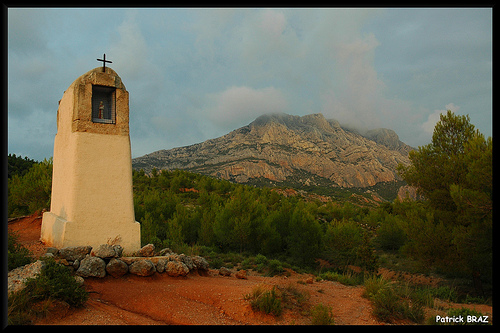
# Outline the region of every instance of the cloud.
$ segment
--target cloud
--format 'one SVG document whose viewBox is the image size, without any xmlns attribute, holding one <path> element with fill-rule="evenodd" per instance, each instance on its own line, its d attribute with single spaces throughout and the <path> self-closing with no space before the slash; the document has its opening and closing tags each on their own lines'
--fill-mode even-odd
<svg viewBox="0 0 500 333">
<path fill-rule="evenodd" d="M 442 114 L 446 114 L 448 109 L 455 113 L 460 109 L 460 107 L 453 104 L 454 103 L 450 103 L 446 105 L 444 110 L 436 110 L 431 114 L 428 116 L 427 121 L 422 124 L 422 129 L 425 133 L 429 133 L 432 134 L 434 130 L 434 128 L 436 124 L 440 119 L 440 115 Z"/>
<path fill-rule="evenodd" d="M 220 93 L 212 94 L 208 94 L 207 97 L 210 107 L 204 111 L 209 119 L 217 126 L 227 128 L 243 126 L 250 122 L 262 114 L 270 113 L 283 112 L 287 106 L 287 102 L 281 91 L 273 87 L 269 87 L 260 89 L 255 89 L 244 86 L 233 86 Z"/>
<path fill-rule="evenodd" d="M 283 12 L 279 12 L 272 10 L 267 10 L 262 13 L 261 17 L 261 27 L 262 31 L 272 39 L 277 40 L 281 36 L 285 29 L 287 23 L 285 16 Z"/>
<path fill-rule="evenodd" d="M 109 54 L 113 60 L 114 63 L 121 64 L 120 71 L 120 75 L 132 79 L 136 79 L 143 78 L 145 70 L 149 63 L 148 59 L 149 49 L 140 27 L 136 20 L 137 12 L 127 12 L 126 18 L 121 25 L 117 27 L 118 36 L 117 41 L 110 45 Z"/>
<path fill-rule="evenodd" d="M 385 96 L 386 86 L 378 77 L 373 64 L 374 50 L 380 44 L 372 33 L 349 42 L 338 42 L 333 49 L 335 62 L 333 73 L 328 83 L 328 88 L 322 95 L 323 104 L 322 109 L 323 113 L 336 119 L 343 124 L 365 129 L 380 126 L 383 121 L 382 116 L 391 110 L 386 108 L 392 104 Z"/>
</svg>

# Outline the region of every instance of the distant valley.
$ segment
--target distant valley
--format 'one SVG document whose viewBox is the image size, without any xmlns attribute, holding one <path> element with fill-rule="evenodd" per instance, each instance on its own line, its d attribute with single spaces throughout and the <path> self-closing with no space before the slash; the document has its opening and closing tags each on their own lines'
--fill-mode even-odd
<svg viewBox="0 0 500 333">
<path fill-rule="evenodd" d="M 400 162 L 406 166 L 409 162 L 408 154 L 413 148 L 400 141 L 398 136 L 393 130 L 381 128 L 368 131 L 362 135 L 353 130 L 344 127 L 335 120 L 327 119 L 321 114 L 314 114 L 303 116 L 295 116 L 281 113 L 261 116 L 248 125 L 235 130 L 223 136 L 188 146 L 157 151 L 132 160 L 133 169 L 142 169 L 149 174 L 153 168 L 170 170 L 180 169 L 241 183 L 262 186 L 282 186 L 303 189 L 317 193 L 330 195 L 344 189 L 380 192 L 385 199 L 392 199 L 403 184 L 395 169 Z"/>
</svg>

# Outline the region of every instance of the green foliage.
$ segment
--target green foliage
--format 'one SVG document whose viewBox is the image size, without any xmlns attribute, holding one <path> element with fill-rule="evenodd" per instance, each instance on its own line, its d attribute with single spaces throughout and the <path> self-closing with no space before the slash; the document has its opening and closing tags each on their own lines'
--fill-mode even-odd
<svg viewBox="0 0 500 333">
<path fill-rule="evenodd" d="M 311 324 L 314 325 L 332 325 L 334 324 L 334 320 L 331 307 L 327 306 L 324 305 L 320 303 L 313 307 L 310 312 L 311 314 Z"/>
<path fill-rule="evenodd" d="M 34 317 L 43 315 L 45 313 L 39 310 L 37 304 L 42 304 L 42 308 L 55 300 L 66 302 L 73 307 L 81 307 L 88 300 L 88 294 L 84 287 L 77 282 L 69 269 L 62 265 L 56 263 L 54 259 L 47 259 L 41 272 L 34 278 L 27 279 L 25 288 L 8 296 L 8 320 L 9 324 L 27 324 L 31 322 Z"/>
<path fill-rule="evenodd" d="M 36 163 L 34 160 L 30 159 L 26 156 L 23 159 L 22 156 L 16 156 L 16 154 L 8 154 L 8 179 L 9 179 L 17 175 L 21 177 L 25 175 L 32 166 Z"/>
<path fill-rule="evenodd" d="M 250 305 L 254 311 L 258 311 L 275 316 L 280 316 L 283 310 L 283 306 L 281 300 L 278 296 L 278 292 L 274 286 L 271 290 L 267 290 L 261 286 L 258 286 L 253 289 L 251 293 L 245 296 L 245 299 L 250 301 Z"/>
<path fill-rule="evenodd" d="M 312 214 L 306 209 L 305 205 L 300 204 L 295 208 L 290 221 L 289 228 L 290 233 L 287 239 L 288 241 L 288 250 L 292 258 L 293 258 L 302 265 L 306 265 L 312 263 L 314 259 L 319 253 L 321 241 L 321 229 L 319 224 Z"/>
<path fill-rule="evenodd" d="M 456 116 L 449 110 L 446 115 L 441 115 L 440 120 L 435 127 L 431 143 L 410 153 L 411 165 L 406 167 L 399 165 L 398 169 L 403 179 L 409 184 L 416 187 L 427 199 L 432 216 L 424 220 L 415 217 L 405 230 L 409 241 L 404 247 L 407 254 L 412 255 L 426 266 L 432 265 L 447 273 L 471 275 L 478 294 L 484 293 L 482 282 L 492 282 L 492 137 L 486 139 L 470 122 L 469 116 Z"/>
<path fill-rule="evenodd" d="M 65 302 L 74 307 L 80 307 L 86 302 L 88 295 L 83 286 L 80 285 L 75 279 L 68 268 L 55 262 L 53 259 L 46 260 L 41 272 L 36 278 L 29 279 L 27 280 L 25 290 L 30 293 L 30 294 L 34 301 L 49 298 L 57 299 Z"/>
<path fill-rule="evenodd" d="M 28 264 L 33 261 L 31 255 L 33 254 L 28 249 L 22 246 L 18 242 L 18 236 L 12 233 L 8 233 L 8 269 L 9 271 L 15 268 L 23 266 Z"/>
<path fill-rule="evenodd" d="M 382 222 L 380 227 L 377 231 L 377 241 L 381 248 L 388 250 L 398 250 L 407 242 L 407 238 L 404 229 L 404 223 L 399 216 L 391 215 L 386 215 Z"/>
<path fill-rule="evenodd" d="M 8 216 L 17 216 L 24 215 L 50 208 L 50 202 L 52 178 L 52 158 L 39 163 L 34 163 L 26 173 L 22 172 L 13 175 L 8 181 Z"/>
<path fill-rule="evenodd" d="M 470 120 L 469 116 L 457 116 L 448 110 L 447 115 L 440 115 L 440 120 L 435 127 L 431 143 L 425 146 L 419 147 L 417 151 L 410 152 L 409 157 L 412 163 L 409 167 L 400 166 L 399 169 L 401 175 L 408 184 L 417 187 L 419 192 L 429 199 L 434 208 L 446 212 L 452 212 L 456 208 L 450 195 L 450 185 L 455 184 L 459 184 L 465 179 L 466 169 L 466 165 L 463 156 L 467 142 L 474 137 L 474 125 L 470 124 Z"/>
<path fill-rule="evenodd" d="M 423 303 L 420 296 L 404 286 L 389 282 L 381 277 L 372 276 L 365 280 L 365 291 L 363 295 L 372 301 L 373 307 L 373 314 L 380 320 L 387 322 L 392 322 L 399 319 L 409 319 L 417 323 L 422 323 L 424 319 Z"/>
<path fill-rule="evenodd" d="M 329 281 L 335 281 L 340 283 L 344 285 L 353 286 L 363 284 L 363 280 L 364 278 L 362 274 L 358 274 L 351 272 L 353 271 L 348 271 L 345 273 L 341 273 L 332 271 L 328 271 L 323 273 L 319 274 L 319 278 Z"/>
<path fill-rule="evenodd" d="M 345 222 L 334 220 L 328 224 L 324 238 L 324 249 L 323 257 L 327 259 L 333 266 L 344 271 L 348 265 L 353 265 L 357 264 L 358 250 L 363 244 L 363 230 L 357 223 L 350 221 Z"/>
</svg>

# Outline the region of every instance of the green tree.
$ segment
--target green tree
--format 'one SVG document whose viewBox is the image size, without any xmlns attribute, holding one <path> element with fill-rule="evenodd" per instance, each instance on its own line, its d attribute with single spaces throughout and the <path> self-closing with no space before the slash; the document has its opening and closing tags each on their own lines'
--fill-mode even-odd
<svg viewBox="0 0 500 333">
<path fill-rule="evenodd" d="M 424 195 L 438 212 L 441 218 L 447 218 L 449 223 L 455 219 L 456 205 L 453 200 L 450 193 L 450 186 L 453 184 L 460 184 L 464 182 L 467 171 L 467 165 L 463 157 L 466 145 L 475 135 L 475 127 L 470 122 L 469 116 L 459 116 L 448 110 L 447 115 L 440 115 L 440 120 L 436 125 L 433 134 L 431 143 L 409 153 L 411 164 L 408 166 L 399 165 L 398 170 L 403 179 L 410 185 L 415 186 L 420 194 Z"/>
<path fill-rule="evenodd" d="M 453 243 L 456 247 L 461 266 L 465 269 L 467 273 L 472 275 L 474 284 L 478 293 L 483 294 L 482 280 L 492 282 L 492 254 L 493 242 L 492 213 L 493 209 L 492 200 L 492 137 L 486 139 L 479 133 L 466 144 L 463 158 L 467 166 L 465 180 L 460 184 L 454 184 L 450 186 L 450 194 L 457 208 L 458 215 L 457 220 L 460 225 L 453 230 Z"/>
<path fill-rule="evenodd" d="M 342 221 L 334 220 L 327 225 L 327 229 L 324 238 L 324 249 L 323 257 L 325 258 L 335 266 L 340 269 L 344 269 L 348 264 L 356 264 L 357 254 L 358 256 L 358 249 L 363 245 L 363 229 L 353 221 Z"/>
<path fill-rule="evenodd" d="M 8 180 L 8 210 L 9 216 L 28 214 L 50 208 L 51 189 L 52 181 L 52 157 L 39 163 L 35 163 L 23 177 L 17 174 Z"/>
<path fill-rule="evenodd" d="M 290 222 L 289 227 L 290 233 L 288 237 L 288 250 L 293 258 L 303 265 L 307 265 L 312 264 L 319 254 L 321 243 L 321 227 L 315 217 L 306 208 L 306 204 L 300 202 L 294 210 Z"/>
<path fill-rule="evenodd" d="M 491 281 L 492 257 L 492 138 L 486 139 L 470 122 L 469 116 L 456 116 L 449 110 L 446 115 L 441 115 L 440 120 L 435 127 L 431 143 L 409 153 L 411 165 L 398 167 L 401 176 L 410 185 L 417 187 L 418 191 L 427 198 L 434 216 L 425 220 L 419 219 L 408 225 L 407 234 L 410 241 L 405 247 L 407 251 L 428 264 L 436 264 L 446 271 L 459 271 L 472 276 L 477 291 L 482 293 L 482 280 Z"/>
</svg>

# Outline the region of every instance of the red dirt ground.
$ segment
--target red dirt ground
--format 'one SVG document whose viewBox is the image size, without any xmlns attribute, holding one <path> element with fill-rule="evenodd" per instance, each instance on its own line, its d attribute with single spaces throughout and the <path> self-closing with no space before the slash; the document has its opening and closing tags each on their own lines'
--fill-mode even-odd
<svg viewBox="0 0 500 333">
<path fill-rule="evenodd" d="M 250 271 L 247 279 L 238 279 L 233 276 L 225 277 L 218 275 L 216 270 L 210 270 L 208 276 L 200 276 L 196 273 L 183 277 L 170 277 L 165 274 L 156 273 L 150 277 L 141 277 L 129 274 L 117 279 L 107 275 L 104 279 L 90 278 L 85 279 L 85 287 L 90 293 L 89 299 L 83 308 L 73 309 L 66 306 L 54 306 L 46 317 L 35 323 L 39 325 L 144 325 L 184 324 L 191 325 L 237 325 L 241 324 L 268 325 L 311 324 L 310 317 L 307 312 L 297 307 L 284 310 L 282 316 L 276 317 L 253 311 L 245 298 L 256 286 L 261 285 L 269 288 L 273 286 L 282 287 L 290 286 L 309 295 L 308 305 L 313 306 L 320 303 L 331 307 L 335 323 L 341 325 L 382 325 L 372 314 L 371 302 L 361 296 L 364 290 L 362 286 L 345 286 L 337 282 L 325 281 L 309 283 L 304 282 L 313 275 L 291 273 L 290 277 L 264 277 Z M 46 252 L 40 240 L 41 215 L 33 215 L 9 222 L 8 230 L 17 234 L 20 243 L 32 251 L 36 258 Z M 447 304 L 441 301 L 443 307 L 471 307 L 491 317 L 492 307 L 484 305 Z M 425 312 L 428 316 L 446 313 L 442 310 L 429 309 Z"/>
</svg>

